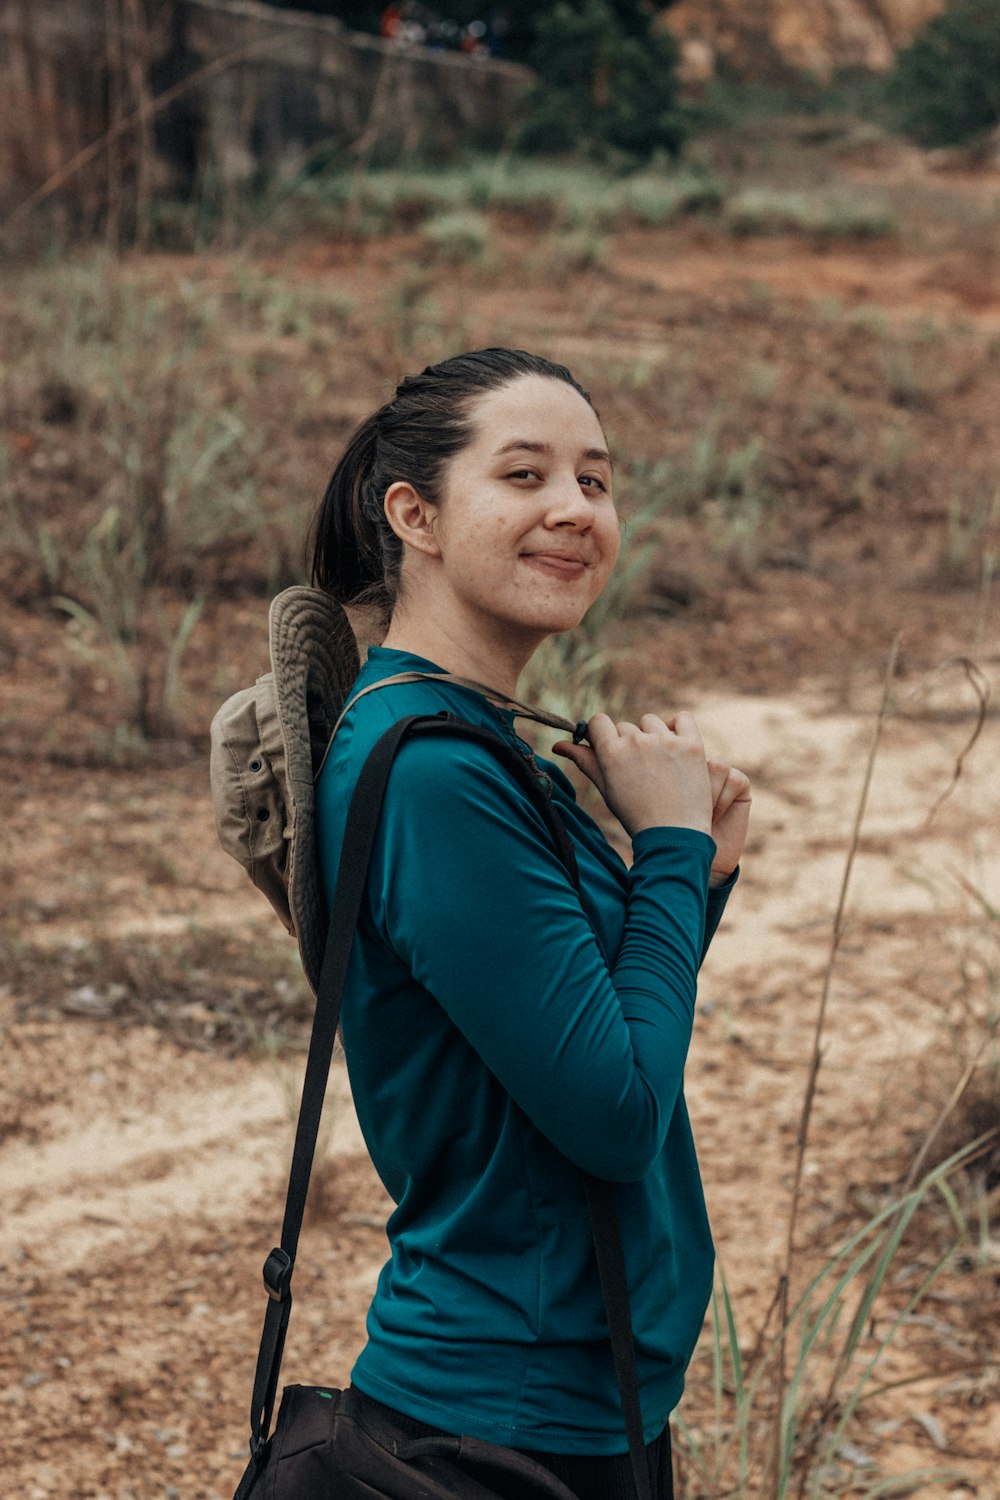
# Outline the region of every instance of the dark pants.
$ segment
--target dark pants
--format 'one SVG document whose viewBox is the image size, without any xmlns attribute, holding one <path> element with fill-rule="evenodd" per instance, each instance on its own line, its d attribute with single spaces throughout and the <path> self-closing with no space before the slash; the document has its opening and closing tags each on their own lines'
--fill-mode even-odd
<svg viewBox="0 0 1000 1500">
<path fill-rule="evenodd" d="M 635 1500 L 635 1489 L 629 1454 L 603 1455 L 558 1454 L 525 1450 L 527 1455 L 552 1473 L 582 1500 Z M 650 1470 L 654 1500 L 673 1500 L 673 1490 L 670 1434 L 669 1425 L 646 1449 Z M 352 1387 L 354 1397 L 397 1427 L 402 1435 L 415 1438 L 439 1435 L 442 1430 L 403 1415 Z"/>
</svg>

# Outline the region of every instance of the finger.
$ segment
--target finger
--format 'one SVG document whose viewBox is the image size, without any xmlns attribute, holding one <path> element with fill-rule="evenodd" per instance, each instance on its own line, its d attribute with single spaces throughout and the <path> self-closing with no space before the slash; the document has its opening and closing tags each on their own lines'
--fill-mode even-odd
<svg viewBox="0 0 1000 1500">
<path fill-rule="evenodd" d="M 736 800 L 748 802 L 752 800 L 750 777 L 740 771 L 734 770 L 732 774 L 738 783 L 738 788 Z"/>
<path fill-rule="evenodd" d="M 610 744 L 620 738 L 619 727 L 607 714 L 599 713 L 591 717 L 587 725 L 587 737 L 593 747 Z"/>
<path fill-rule="evenodd" d="M 690 711 L 681 709 L 673 717 L 674 722 L 679 728 L 692 729 L 700 733 L 697 729 L 697 725 L 694 714 Z"/>
<path fill-rule="evenodd" d="M 674 717 L 672 724 L 674 732 L 680 737 L 693 740 L 702 746 L 702 737 L 693 714 L 686 710 L 680 710 Z"/>
<path fill-rule="evenodd" d="M 713 814 L 714 819 L 721 818 L 732 806 L 739 802 L 749 803 L 751 799 L 749 778 L 743 773 L 733 768 L 725 768 L 727 773 L 714 803 Z"/>
<path fill-rule="evenodd" d="M 724 785 L 731 780 L 739 792 L 748 792 L 750 785 L 749 779 L 746 774 L 736 768 L 724 763 L 709 759 L 707 763 L 712 784 L 714 789 L 721 791 Z"/>
<path fill-rule="evenodd" d="M 645 733 L 673 735 L 673 731 L 668 723 L 659 715 L 648 713 L 641 716 L 639 720 L 639 728 Z"/>
<path fill-rule="evenodd" d="M 718 799 L 725 785 L 731 767 L 725 764 L 710 760 L 707 762 L 709 773 L 713 808 L 717 807 Z"/>
<path fill-rule="evenodd" d="M 727 783 L 733 790 L 733 801 L 751 801 L 751 785 L 749 777 L 744 773 L 736 768 L 730 768 Z"/>
<path fill-rule="evenodd" d="M 558 742 L 552 746 L 553 753 L 568 759 L 590 780 L 601 789 L 599 765 L 596 754 L 590 747 L 567 740 Z"/>
</svg>

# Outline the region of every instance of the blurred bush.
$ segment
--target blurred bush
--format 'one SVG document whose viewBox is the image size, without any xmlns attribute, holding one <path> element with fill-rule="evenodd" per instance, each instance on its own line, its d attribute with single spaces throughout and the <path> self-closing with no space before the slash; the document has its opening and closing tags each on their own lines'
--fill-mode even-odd
<svg viewBox="0 0 1000 1500">
<path fill-rule="evenodd" d="M 897 109 L 904 129 L 924 146 L 946 146 L 968 142 L 1000 123 L 1000 4 L 995 0 L 957 0 L 928 24 L 909 47 L 900 53 L 888 84 L 889 97 Z"/>
<path fill-rule="evenodd" d="M 518 142 L 523 151 L 552 154 L 579 153 L 608 157 L 630 163 L 648 160 L 657 153 L 678 154 L 685 136 L 685 122 L 678 106 L 676 73 L 677 45 L 670 33 L 652 27 L 650 15 L 634 6 L 613 5 L 607 0 L 564 0 L 549 12 L 538 15 L 530 61 L 540 79 L 529 95 Z"/>
</svg>

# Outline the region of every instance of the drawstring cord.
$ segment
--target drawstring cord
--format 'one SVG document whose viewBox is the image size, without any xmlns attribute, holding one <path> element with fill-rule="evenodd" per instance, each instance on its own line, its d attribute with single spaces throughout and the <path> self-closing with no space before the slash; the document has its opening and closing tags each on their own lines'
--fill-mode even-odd
<svg viewBox="0 0 1000 1500">
<path fill-rule="evenodd" d="M 552 728 L 560 729 L 571 735 L 574 744 L 581 744 L 586 737 L 587 721 L 583 720 L 574 723 L 560 715 L 532 707 L 511 696 L 476 681 L 452 674 L 411 671 L 391 676 L 360 690 L 345 706 L 335 724 L 314 777 L 314 783 L 318 782 L 335 737 L 347 713 L 367 693 L 394 684 L 421 681 L 429 681 L 450 684 L 472 690 L 514 711 L 515 717 L 526 717 Z"/>
</svg>

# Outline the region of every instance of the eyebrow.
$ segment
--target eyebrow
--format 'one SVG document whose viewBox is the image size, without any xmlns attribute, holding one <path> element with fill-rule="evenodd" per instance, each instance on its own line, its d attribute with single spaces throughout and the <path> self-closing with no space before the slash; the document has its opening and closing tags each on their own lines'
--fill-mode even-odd
<svg viewBox="0 0 1000 1500">
<path fill-rule="evenodd" d="M 551 445 L 544 442 L 517 439 L 507 443 L 496 450 L 495 457 L 499 457 L 513 451 L 524 451 L 542 454 L 551 454 L 553 450 Z M 614 468 L 609 452 L 602 448 L 591 448 L 584 451 L 583 458 L 606 462 L 609 467 Z"/>
</svg>

